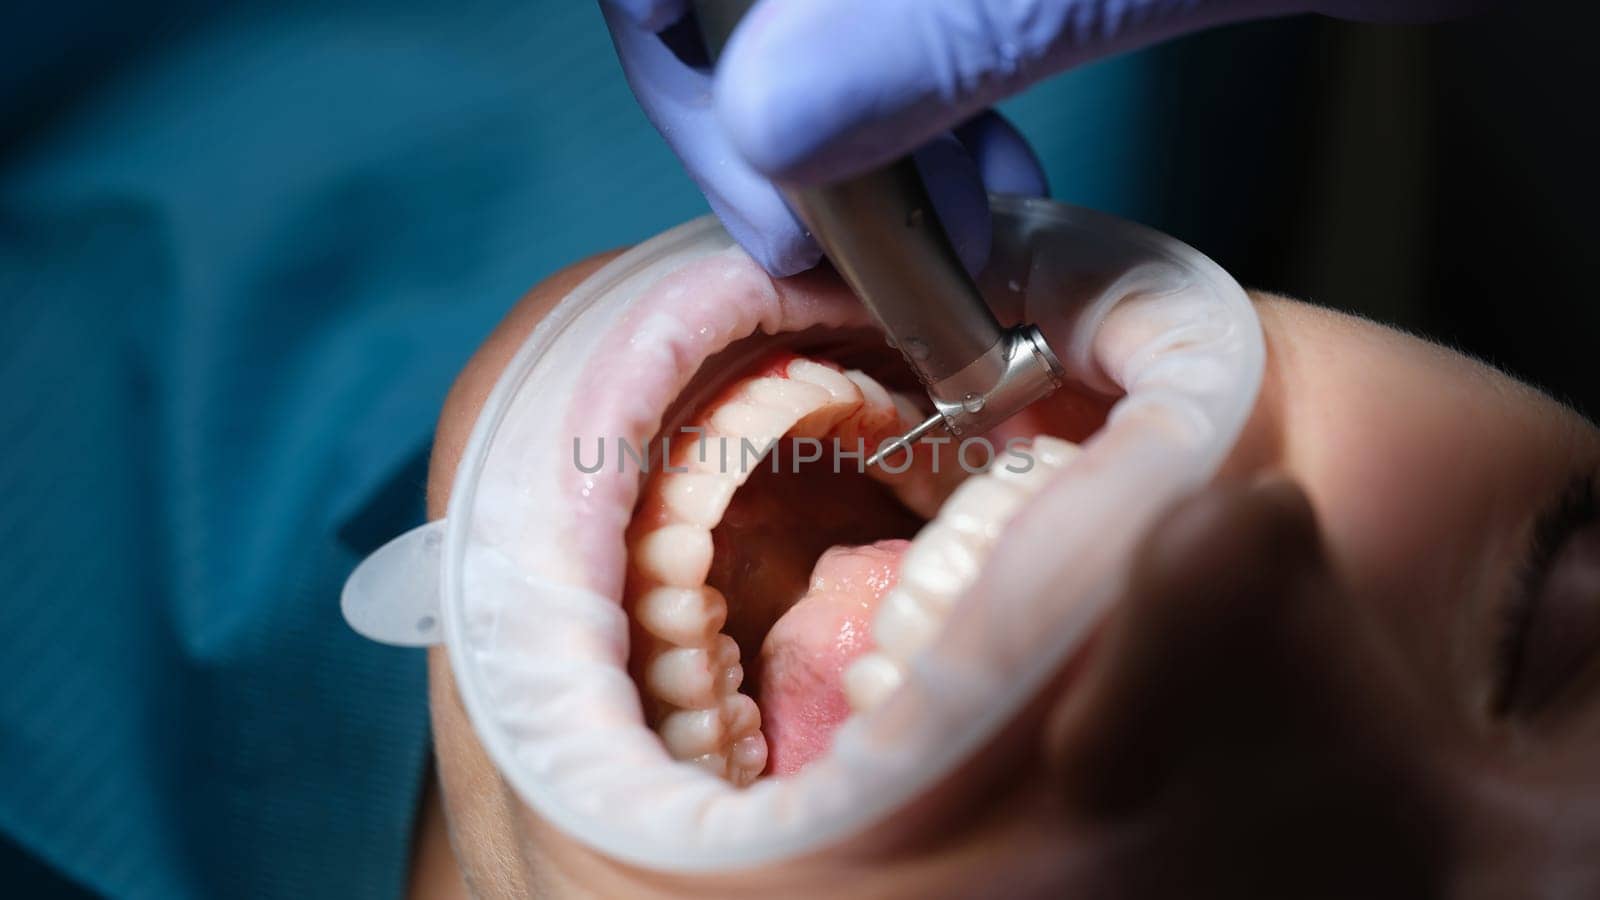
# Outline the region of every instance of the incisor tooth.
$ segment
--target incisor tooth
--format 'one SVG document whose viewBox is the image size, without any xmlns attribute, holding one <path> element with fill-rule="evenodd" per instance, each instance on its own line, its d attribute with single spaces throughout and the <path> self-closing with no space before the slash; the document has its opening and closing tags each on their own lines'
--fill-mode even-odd
<svg viewBox="0 0 1600 900">
<path fill-rule="evenodd" d="M 861 396 L 861 402 L 849 421 L 843 423 L 841 438 L 852 443 L 859 439 L 877 436 L 886 431 L 898 431 L 898 410 L 887 390 L 868 376 L 858 371 L 846 371 L 845 376 L 856 386 Z"/>
<path fill-rule="evenodd" d="M 835 402 L 854 402 L 858 399 L 858 391 L 852 382 L 840 371 L 828 366 L 807 359 L 796 359 L 790 363 L 786 371 L 789 378 L 820 387 L 827 391 Z"/>
<path fill-rule="evenodd" d="M 888 391 L 880 384 L 870 377 L 859 371 L 851 370 L 844 373 L 844 377 L 848 379 L 857 389 L 860 393 L 865 407 L 870 410 L 887 412 L 896 408 Z"/>
<path fill-rule="evenodd" d="M 852 708 L 858 712 L 874 708 L 904 681 L 904 672 L 898 663 L 879 653 L 871 652 L 856 659 L 844 672 L 844 685 L 847 698 Z"/>
<path fill-rule="evenodd" d="M 636 544 L 633 550 L 635 564 L 643 575 L 665 585 L 680 587 L 697 587 L 704 584 L 712 561 L 713 547 L 710 533 L 706 528 L 685 524 L 671 524 L 655 530 L 643 536 Z"/>
<path fill-rule="evenodd" d="M 729 459 L 736 460 L 739 449 L 739 437 L 722 433 L 713 428 L 702 426 L 706 430 L 699 432 L 686 432 L 674 441 L 674 451 L 680 443 L 688 449 L 676 464 L 688 469 L 689 474 L 723 475 L 730 471 Z M 669 473 L 662 472 L 662 478 L 669 477 Z"/>
<path fill-rule="evenodd" d="M 797 437 L 825 438 L 858 412 L 862 404 L 861 395 L 854 382 L 838 372 L 823 366 L 817 366 L 813 370 L 800 369 L 806 377 L 816 379 L 823 383 L 816 384 L 791 376 L 792 383 L 802 383 L 828 394 L 828 400 L 796 422 L 791 433 Z"/>
<path fill-rule="evenodd" d="M 750 402 L 765 407 L 783 411 L 792 421 L 815 412 L 831 402 L 830 392 L 818 385 L 787 378 L 767 377 L 754 380 L 745 387 L 743 393 Z"/>
<path fill-rule="evenodd" d="M 648 591 L 636 602 L 635 615 L 641 626 L 651 634 L 665 641 L 682 646 L 697 645 L 707 641 L 712 634 L 719 632 L 726 620 L 727 606 L 725 598 L 713 587 L 703 585 L 698 587 L 657 587 Z"/>
<path fill-rule="evenodd" d="M 794 418 L 779 410 L 757 405 L 746 401 L 735 401 L 721 407 L 713 413 L 710 423 L 716 431 L 748 440 L 759 449 L 768 442 L 782 437 L 794 422 Z"/>
<path fill-rule="evenodd" d="M 659 728 L 659 733 L 670 754 L 677 759 L 690 759 L 718 751 L 725 740 L 721 712 L 715 708 L 676 710 L 662 719 Z"/>
<path fill-rule="evenodd" d="M 660 488 L 664 505 L 680 520 L 710 530 L 719 523 L 737 487 L 737 479 L 718 473 L 664 473 L 660 480 Z"/>
<path fill-rule="evenodd" d="M 943 623 L 943 617 L 933 614 L 914 592 L 897 588 L 885 596 L 875 614 L 872 633 L 879 651 L 902 662 L 907 661 L 931 641 Z"/>
</svg>

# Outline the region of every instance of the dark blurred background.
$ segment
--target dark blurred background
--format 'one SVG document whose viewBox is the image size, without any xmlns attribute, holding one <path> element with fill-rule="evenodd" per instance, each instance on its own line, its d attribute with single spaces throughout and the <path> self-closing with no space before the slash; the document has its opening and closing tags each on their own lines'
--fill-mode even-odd
<svg viewBox="0 0 1600 900">
<path fill-rule="evenodd" d="M 548 2 L 102 3 L 10 4 L 0 42 L 0 464 L 0 880 L 24 895 L 390 897 L 400 892 L 427 744 L 421 655 L 361 642 L 338 619 L 337 589 L 357 558 L 419 521 L 431 423 L 456 370 L 521 292 L 562 265 L 702 214 L 705 205 L 632 102 L 593 4 Z M 1194 243 L 1247 283 L 1396 323 L 1491 361 L 1593 414 L 1600 402 L 1592 352 L 1600 310 L 1593 285 L 1596 58 L 1574 4 L 1532 4 L 1429 29 L 1361 26 L 1305 18 L 1226 29 L 1067 74 L 1004 107 L 1041 151 L 1058 197 L 1143 221 Z"/>
<path fill-rule="evenodd" d="M 1066 77 L 1080 84 L 1127 69 L 1118 115 L 1141 115 L 1131 147 L 1128 133 L 1106 133 L 1102 108 L 1059 102 L 1057 84 L 1006 106 L 1044 155 L 1057 197 L 1117 211 L 1181 237 L 1218 260 L 1245 284 L 1354 312 L 1422 334 L 1492 363 L 1553 393 L 1593 417 L 1600 402 L 1600 373 L 1595 366 L 1600 307 L 1594 276 L 1600 148 L 1593 112 L 1600 76 L 1581 3 L 1508 3 L 1494 15 L 1424 27 L 1379 27 L 1310 18 L 1243 26 L 1191 38 Z"/>
</svg>

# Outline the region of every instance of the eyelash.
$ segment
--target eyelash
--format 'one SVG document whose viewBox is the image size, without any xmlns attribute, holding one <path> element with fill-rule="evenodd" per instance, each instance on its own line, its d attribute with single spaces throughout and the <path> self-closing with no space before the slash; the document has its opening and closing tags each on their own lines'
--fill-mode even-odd
<svg viewBox="0 0 1600 900">
<path fill-rule="evenodd" d="M 1528 635 L 1537 614 L 1542 585 L 1557 554 L 1570 536 L 1600 517 L 1600 503 L 1596 497 L 1596 474 L 1586 473 L 1573 477 L 1556 502 L 1536 521 L 1526 558 L 1521 567 L 1517 586 L 1508 602 L 1503 605 L 1496 654 L 1495 688 L 1491 710 L 1497 717 L 1506 715 L 1515 696 L 1518 676 L 1523 664 Z"/>
</svg>

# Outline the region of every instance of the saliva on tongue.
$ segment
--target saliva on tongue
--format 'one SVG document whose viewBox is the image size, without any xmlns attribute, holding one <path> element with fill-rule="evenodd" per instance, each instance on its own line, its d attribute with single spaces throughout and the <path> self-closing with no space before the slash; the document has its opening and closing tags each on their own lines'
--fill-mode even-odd
<svg viewBox="0 0 1600 900">
<path fill-rule="evenodd" d="M 835 546 L 823 553 L 813 569 L 807 592 L 775 622 L 762 643 L 759 701 L 769 748 L 767 775 L 794 774 L 828 751 L 833 734 L 852 711 L 843 690 L 842 673 L 851 662 L 872 647 L 872 619 L 880 599 L 896 584 L 899 562 L 910 542 L 893 538 L 862 546 Z"/>
</svg>

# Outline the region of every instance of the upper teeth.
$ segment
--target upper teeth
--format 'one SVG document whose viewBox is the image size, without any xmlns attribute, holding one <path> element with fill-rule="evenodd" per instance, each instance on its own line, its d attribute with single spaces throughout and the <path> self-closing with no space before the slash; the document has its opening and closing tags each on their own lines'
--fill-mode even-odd
<svg viewBox="0 0 1600 900">
<path fill-rule="evenodd" d="M 705 582 L 714 556 L 711 531 L 721 521 L 736 490 L 748 477 L 744 445 L 762 448 L 785 435 L 839 439 L 842 450 L 855 451 L 857 438 L 870 442 L 905 429 L 923 417 L 914 404 L 858 372 L 843 372 L 815 361 L 794 358 L 776 374 L 751 376 L 725 390 L 719 402 L 699 414 L 700 438 L 672 442 L 665 465 L 650 475 L 628 536 L 631 566 L 625 598 L 646 639 L 635 652 L 642 665 L 642 684 L 663 742 L 675 758 L 693 761 L 740 785 L 754 780 L 766 765 L 766 745 L 756 702 L 739 692 L 744 676 L 736 641 L 720 632 L 728 616 L 727 599 Z M 907 662 L 935 639 L 956 599 L 972 584 L 994 541 L 1025 499 L 1043 487 L 1076 453 L 1075 445 L 1043 435 L 1032 440 L 1032 468 L 997 466 L 968 480 L 950 445 L 916 456 L 906 472 L 871 470 L 912 509 L 932 517 L 901 559 L 898 586 L 883 598 L 872 627 L 877 649 L 859 658 L 845 673 L 845 692 L 856 710 L 870 709 L 902 683 Z M 936 453 L 944 465 L 929 465 Z"/>
<path fill-rule="evenodd" d="M 629 537 L 631 568 L 625 598 L 648 640 L 636 651 L 644 662 L 642 676 L 645 694 L 657 704 L 657 729 L 675 758 L 691 760 L 740 785 L 752 781 L 766 765 L 766 747 L 755 702 L 738 692 L 744 675 L 735 641 L 719 633 L 728 615 L 725 597 L 705 582 L 713 557 L 711 531 L 722 519 L 733 495 L 754 467 L 745 465 L 744 444 L 760 447 L 787 434 L 819 438 L 833 433 L 851 450 L 855 438 L 900 431 L 920 417 L 915 410 L 903 420 L 891 395 L 868 377 L 796 357 L 777 375 L 754 376 L 732 386 L 715 407 L 702 412 L 703 433 L 698 439 L 672 441 L 670 465 L 655 472 L 644 490 Z"/>
</svg>

